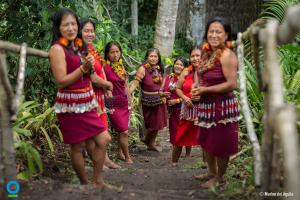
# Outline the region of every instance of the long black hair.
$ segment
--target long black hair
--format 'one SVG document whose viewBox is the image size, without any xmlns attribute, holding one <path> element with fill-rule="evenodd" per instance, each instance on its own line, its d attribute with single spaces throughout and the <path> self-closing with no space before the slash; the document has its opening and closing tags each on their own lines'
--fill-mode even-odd
<svg viewBox="0 0 300 200">
<path fill-rule="evenodd" d="M 162 62 L 160 52 L 158 48 L 151 48 L 149 49 L 148 49 L 146 53 L 144 58 L 144 62 L 143 64 L 147 63 L 148 58 L 150 54 L 150 53 L 155 52 L 158 56 L 158 61 L 157 66 L 158 64 L 160 68 L 159 71 L 162 75 L 164 72 L 164 66 Z"/>
<path fill-rule="evenodd" d="M 109 56 L 108 55 L 110 50 L 113 45 L 118 47 L 120 51 L 121 55 L 120 53 L 120 58 L 122 58 L 122 49 L 119 43 L 115 41 L 110 41 L 105 47 L 104 54 L 105 52 L 104 57 L 104 58 L 106 61 L 109 60 Z"/>
<path fill-rule="evenodd" d="M 80 24 L 80 28 L 79 26 L 80 34 L 82 34 L 82 30 L 84 26 L 88 23 L 91 23 L 92 24 L 95 31 L 96 31 L 96 24 L 92 19 L 86 18 L 82 18 L 82 20 L 81 18 L 79 22 Z"/>
<path fill-rule="evenodd" d="M 73 16 L 76 20 L 78 28 L 78 30 L 80 26 L 78 17 L 74 11 L 70 9 L 66 8 L 62 8 L 55 13 L 52 18 L 53 24 L 52 30 L 53 34 L 51 45 L 52 43 L 52 45 L 62 36 L 60 30 L 59 30 L 61 23 L 62 19 L 65 15 L 69 15 Z M 77 35 L 78 38 L 82 38 L 79 29 Z"/>
<path fill-rule="evenodd" d="M 175 63 L 179 60 L 183 63 L 184 68 L 188 67 L 189 63 L 186 58 L 182 57 L 177 57 L 174 61 L 173 66 L 173 70 L 174 72 L 174 67 Z"/>
<path fill-rule="evenodd" d="M 206 40 L 207 42 L 207 36 L 208 30 L 211 24 L 215 22 L 219 22 L 223 27 L 225 31 L 228 35 L 227 40 L 225 41 L 229 41 L 232 40 L 232 36 L 231 27 L 229 23 L 226 18 L 220 17 L 215 17 L 213 18 L 207 22 L 205 29 L 205 33 L 203 38 L 205 42 Z"/>
</svg>

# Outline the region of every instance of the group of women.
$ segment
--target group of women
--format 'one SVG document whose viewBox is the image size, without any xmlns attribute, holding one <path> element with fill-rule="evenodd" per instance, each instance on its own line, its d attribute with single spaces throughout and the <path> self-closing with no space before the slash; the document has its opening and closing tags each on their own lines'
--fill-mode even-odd
<svg viewBox="0 0 300 200">
<path fill-rule="evenodd" d="M 144 141 L 149 150 L 157 151 L 156 142 L 158 131 L 166 127 L 169 119 L 170 141 L 173 145 L 172 162 L 175 166 L 181 155 L 182 147 L 186 146 L 186 156 L 190 155 L 192 146 L 200 145 L 203 150 L 205 160 L 208 166 L 208 173 L 194 176 L 198 179 L 207 180 L 202 186 L 209 189 L 215 182 L 223 183 L 223 176 L 227 168 L 229 157 L 238 151 L 238 122 L 239 113 L 237 100 L 232 92 L 236 88 L 237 65 L 236 56 L 226 43 L 230 40 L 231 29 L 229 25 L 221 18 L 215 18 L 206 24 L 205 43 L 201 46 L 194 46 L 190 53 L 190 66 L 185 58 L 180 57 L 175 60 L 172 73 L 164 77 L 164 70 L 158 48 L 152 48 L 147 51 L 143 64 L 138 68 L 134 80 L 128 86 L 128 77 L 122 61 L 122 50 L 118 42 L 110 42 L 105 46 L 104 58 L 99 54 L 92 43 L 95 38 L 95 23 L 89 19 L 79 20 L 76 14 L 71 9 L 62 9 L 55 13 L 53 20 L 53 36 L 52 45 L 49 51 L 49 58 L 52 72 L 57 84 L 58 90 L 54 107 L 65 144 L 70 144 L 70 153 L 72 165 L 82 184 L 89 184 L 85 171 L 84 150 L 88 153 L 93 162 L 93 183 L 97 186 L 101 187 L 105 186 L 101 175 L 103 167 L 116 168 L 121 167 L 109 159 L 106 149 L 111 140 L 108 130 L 107 115 L 111 126 L 118 134 L 118 157 L 128 163 L 133 163 L 128 148 L 129 104 L 132 95 L 137 87 L 141 86 L 142 96 L 142 107 L 144 120 L 147 131 Z"/>
</svg>

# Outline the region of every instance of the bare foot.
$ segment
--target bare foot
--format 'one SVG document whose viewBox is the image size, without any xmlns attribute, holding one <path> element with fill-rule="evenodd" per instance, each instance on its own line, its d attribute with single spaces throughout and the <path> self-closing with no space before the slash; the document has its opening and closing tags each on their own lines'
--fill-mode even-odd
<svg viewBox="0 0 300 200">
<path fill-rule="evenodd" d="M 201 188 L 208 189 L 212 188 L 217 181 L 218 180 L 214 177 L 210 179 L 204 183 L 200 185 Z"/>
<path fill-rule="evenodd" d="M 102 170 L 104 171 L 109 169 L 108 166 L 107 167 L 104 163 Z"/>
<path fill-rule="evenodd" d="M 118 154 L 118 158 L 121 160 L 125 161 L 125 156 L 122 151 L 119 151 Z"/>
<path fill-rule="evenodd" d="M 133 164 L 133 159 L 132 161 L 131 157 L 129 157 L 125 159 L 125 162 L 128 164 Z"/>
<path fill-rule="evenodd" d="M 118 165 L 117 164 L 110 160 L 111 161 L 107 161 L 104 163 L 104 167 L 105 166 L 111 169 L 119 169 L 122 167 Z"/>
<path fill-rule="evenodd" d="M 219 179 L 215 177 L 213 178 L 212 178 L 203 184 L 201 184 L 201 187 L 207 189 L 214 187 L 212 186 L 217 186 L 222 187 L 226 185 L 226 181 L 222 179 Z"/>
<path fill-rule="evenodd" d="M 200 180 L 208 180 L 214 177 L 214 175 L 209 173 L 204 173 L 202 174 L 194 175 L 194 178 Z"/>
<path fill-rule="evenodd" d="M 152 145 L 148 145 L 148 146 L 147 150 L 152 151 L 154 151 L 159 152 L 159 151 L 156 146 Z"/>
</svg>

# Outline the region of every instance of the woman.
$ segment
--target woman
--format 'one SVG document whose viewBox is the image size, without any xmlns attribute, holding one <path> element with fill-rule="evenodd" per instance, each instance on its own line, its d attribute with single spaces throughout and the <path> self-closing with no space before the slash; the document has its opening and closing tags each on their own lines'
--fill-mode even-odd
<svg viewBox="0 0 300 200">
<path fill-rule="evenodd" d="M 190 60 L 191 64 L 188 68 L 184 69 L 180 76 L 177 84 L 176 93 L 183 101 L 181 108 L 180 116 L 180 120 L 177 126 L 177 130 L 174 145 L 175 143 L 175 148 L 173 148 L 172 159 L 173 165 L 176 165 L 178 161 L 181 154 L 182 148 L 184 146 L 190 147 L 198 145 L 197 136 L 199 127 L 194 124 L 197 119 L 198 105 L 197 101 L 200 98 L 192 98 L 191 90 L 197 83 L 197 69 L 199 68 L 199 64 L 201 52 L 199 47 L 195 45 L 192 49 L 190 53 Z"/>
<path fill-rule="evenodd" d="M 94 57 L 95 61 L 93 67 L 94 73 L 91 74 L 91 80 L 93 84 L 93 88 L 95 92 L 96 98 L 98 102 L 99 107 L 98 108 L 98 113 L 106 129 L 108 129 L 108 124 L 105 111 L 104 110 L 104 96 L 105 92 L 107 93 L 111 93 L 113 89 L 113 87 L 112 83 L 106 80 L 106 77 L 102 67 L 102 63 L 104 60 L 98 52 L 94 47 L 92 42 L 93 42 L 96 36 L 95 29 L 96 27 L 94 22 L 90 19 L 81 19 L 80 22 L 80 31 L 82 35 L 82 37 L 88 48 L 88 52 Z M 104 167 L 105 166 L 109 168 L 114 169 L 120 168 L 120 166 L 116 164 L 112 161 L 109 158 L 107 152 L 106 154 L 104 163 Z M 88 146 L 94 146 L 92 144 Z"/>
<path fill-rule="evenodd" d="M 170 144 L 174 145 L 175 138 L 176 134 L 176 127 L 179 123 L 180 119 L 180 115 L 181 105 L 182 100 L 176 93 L 176 86 L 180 75 L 184 68 L 188 67 L 188 62 L 185 58 L 181 57 L 175 59 L 173 66 L 173 73 L 172 73 L 165 78 L 165 80 L 164 91 L 169 92 L 170 92 L 171 96 L 167 99 L 169 115 L 169 124 Z M 190 156 L 191 151 L 191 147 L 187 146 L 186 149 L 186 157 Z M 174 151 L 175 146 L 173 146 L 173 149 Z"/>
<path fill-rule="evenodd" d="M 118 154 L 119 158 L 129 164 L 132 164 L 133 162 L 129 153 L 128 146 L 128 136 L 129 120 L 128 97 L 128 83 L 127 85 L 128 78 L 121 59 L 122 54 L 122 50 L 120 46 L 117 42 L 109 42 L 105 48 L 105 59 L 107 64 L 104 67 L 105 73 L 108 81 L 112 82 L 113 86 L 112 97 L 106 99 L 106 106 L 112 111 L 108 115 L 111 123 L 111 127 L 115 129 L 118 134 Z"/>
<path fill-rule="evenodd" d="M 142 89 L 142 106 L 143 114 L 145 125 L 147 132 L 144 142 L 148 147 L 148 150 L 159 151 L 155 145 L 155 141 L 157 136 L 158 131 L 162 129 L 167 126 L 167 117 L 166 96 L 170 93 L 164 93 L 163 90 L 164 86 L 163 81 L 163 66 L 161 62 L 161 57 L 158 49 L 154 48 L 150 48 L 147 52 L 145 56 L 145 60 L 143 64 L 139 68 L 133 81 L 130 87 L 130 95 L 140 84 Z"/>
<path fill-rule="evenodd" d="M 232 91 L 237 87 L 237 58 L 234 52 L 227 47 L 226 45 L 230 39 L 231 33 L 231 26 L 222 18 L 216 17 L 208 22 L 206 26 L 205 37 L 206 43 L 202 46 L 201 65 L 199 70 L 201 83 L 200 86 L 192 91 L 193 95 L 200 95 L 200 111 L 198 116 L 200 129 L 199 142 L 203 149 L 208 166 L 208 173 L 195 176 L 199 179 L 207 179 L 208 181 L 201 185 L 205 188 L 211 188 L 215 182 L 224 184 L 223 175 L 225 174 L 230 156 L 238 152 L 238 121 L 239 117 L 238 102 Z"/>
<path fill-rule="evenodd" d="M 70 144 L 70 153 L 72 165 L 80 180 L 81 184 L 88 184 L 88 181 L 84 166 L 85 162 L 82 152 L 86 144 L 95 143 L 95 148 L 93 148 L 92 156 L 94 173 L 94 185 L 101 187 L 105 186 L 101 174 L 107 146 L 111 139 L 96 111 L 97 103 L 91 83 L 89 71 L 94 63 L 94 58 L 91 54 L 86 55 L 86 46 L 79 36 L 78 31 L 79 25 L 78 18 L 72 10 L 68 9 L 62 9 L 55 13 L 53 20 L 53 36 L 52 45 L 49 51 L 49 58 L 52 72 L 57 84 L 58 90 L 54 107 L 58 119 L 59 125 L 63 135 L 64 143 Z"/>
</svg>

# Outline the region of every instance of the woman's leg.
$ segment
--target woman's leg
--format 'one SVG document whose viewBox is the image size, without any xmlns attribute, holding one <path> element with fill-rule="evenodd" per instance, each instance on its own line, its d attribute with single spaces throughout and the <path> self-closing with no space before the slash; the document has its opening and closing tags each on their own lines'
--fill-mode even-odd
<svg viewBox="0 0 300 200">
<path fill-rule="evenodd" d="M 217 166 L 218 168 L 217 175 L 216 177 L 219 182 L 222 182 L 223 180 L 223 176 L 225 173 L 227 169 L 229 160 L 229 157 L 217 157 Z"/>
<path fill-rule="evenodd" d="M 218 172 L 219 169 L 217 167 L 217 158 L 214 156 L 205 151 L 205 155 L 206 161 L 208 165 L 208 171 L 207 178 L 211 178 L 203 184 L 202 183 L 201 187 L 206 188 L 211 188 L 217 180 Z"/>
<path fill-rule="evenodd" d="M 95 147 L 93 151 L 92 152 L 92 156 L 94 173 L 93 175 L 95 184 L 101 187 L 105 184 L 104 183 L 101 174 L 105 158 L 106 150 L 107 145 L 108 145 L 111 140 L 111 136 L 109 135 L 107 131 L 105 131 L 97 135 L 92 138 L 93 139 L 95 143 Z"/>
<path fill-rule="evenodd" d="M 121 167 L 112 161 L 109 157 L 107 151 L 106 152 L 104 164 L 106 167 L 113 169 L 117 169 L 121 168 Z"/>
<path fill-rule="evenodd" d="M 157 147 L 155 146 L 155 142 L 157 135 L 158 131 L 148 131 L 146 137 L 146 142 L 145 142 L 148 147 L 148 150 L 158 151 Z"/>
<path fill-rule="evenodd" d="M 77 144 L 71 144 L 70 147 L 71 152 L 70 153 L 71 161 L 73 168 L 74 169 L 76 173 L 79 178 L 81 184 L 88 184 L 88 181 L 87 176 L 85 172 L 85 162 L 84 157 L 82 151 L 83 153 L 84 147 L 84 143 L 79 143 Z"/>
<path fill-rule="evenodd" d="M 208 172 L 203 174 L 195 175 L 195 178 L 201 180 L 210 180 L 208 181 L 207 182 L 202 185 L 204 187 L 203 185 L 204 185 L 212 179 L 217 175 L 217 167 L 216 160 L 215 156 L 214 156 L 210 154 L 204 150 L 203 150 L 207 165 L 208 165 Z"/>
<path fill-rule="evenodd" d="M 178 161 L 180 157 L 182 151 L 182 147 L 180 146 L 175 146 L 174 144 L 172 154 L 172 164 L 175 165 L 176 165 L 176 164 Z"/>
<path fill-rule="evenodd" d="M 192 147 L 191 146 L 187 146 L 185 147 L 186 151 L 185 157 L 190 157 Z"/>
<path fill-rule="evenodd" d="M 119 145 L 119 149 L 121 149 L 122 153 L 124 156 L 126 162 L 130 164 L 134 163 L 133 162 L 130 156 L 128 146 L 128 131 L 121 133 L 118 134 Z"/>
</svg>

